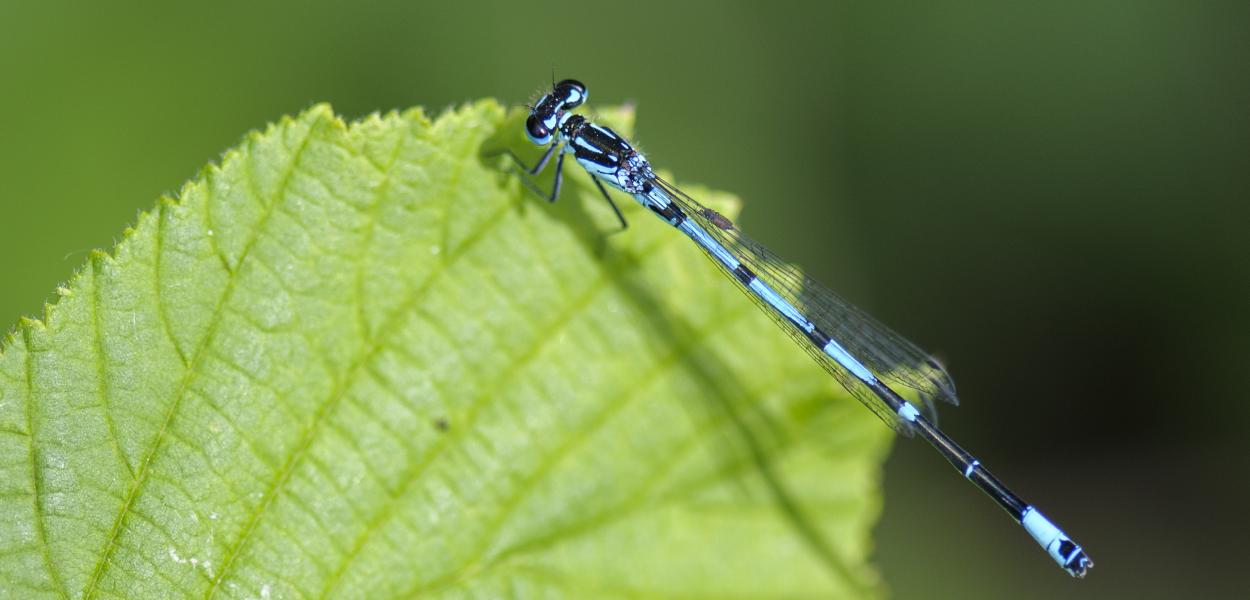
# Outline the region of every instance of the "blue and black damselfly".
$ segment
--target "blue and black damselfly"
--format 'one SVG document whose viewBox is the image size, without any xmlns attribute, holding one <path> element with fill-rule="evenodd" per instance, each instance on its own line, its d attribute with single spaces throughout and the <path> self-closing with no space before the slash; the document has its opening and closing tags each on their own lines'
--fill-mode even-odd
<svg viewBox="0 0 1250 600">
<path fill-rule="evenodd" d="M 988 471 L 981 463 L 937 428 L 935 421 L 895 392 L 891 385 L 915 390 L 927 408 L 935 400 L 958 403 L 953 382 L 944 368 L 919 348 L 743 235 L 729 219 L 702 205 L 654 173 L 647 159 L 620 135 L 571 111 L 586 101 L 587 87 L 573 79 L 555 83 L 531 108 L 524 127 L 530 141 L 547 149 L 533 167 L 527 167 L 514 155 L 508 152 L 528 176 L 536 176 L 556 156 L 555 175 L 551 191 L 545 194 L 527 178 L 526 185 L 552 202 L 559 196 L 565 155 L 571 155 L 589 174 L 625 228 L 625 220 L 603 183 L 628 194 L 671 226 L 688 236 L 753 300 L 846 389 L 895 430 L 925 439 L 970 481 L 1008 512 L 1067 573 L 1082 578 L 1094 564 L 1081 547 L 1034 507 L 1020 499 Z"/>
</svg>

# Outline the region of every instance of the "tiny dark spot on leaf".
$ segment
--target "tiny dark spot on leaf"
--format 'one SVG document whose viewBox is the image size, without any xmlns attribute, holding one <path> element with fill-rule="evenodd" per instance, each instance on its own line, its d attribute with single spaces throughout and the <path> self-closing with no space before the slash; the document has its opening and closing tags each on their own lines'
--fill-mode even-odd
<svg viewBox="0 0 1250 600">
<path fill-rule="evenodd" d="M 446 432 L 449 428 L 449 424 L 447 420 L 442 417 L 434 419 L 433 424 L 436 429 L 441 432 Z"/>
</svg>

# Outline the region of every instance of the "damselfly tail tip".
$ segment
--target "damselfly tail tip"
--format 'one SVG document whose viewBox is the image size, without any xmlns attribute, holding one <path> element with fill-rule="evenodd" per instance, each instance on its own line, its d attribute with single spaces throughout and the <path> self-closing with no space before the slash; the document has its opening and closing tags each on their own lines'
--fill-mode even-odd
<svg viewBox="0 0 1250 600">
<path fill-rule="evenodd" d="M 1084 578 L 1088 571 L 1094 566 L 1094 563 L 1078 546 L 1076 551 L 1068 561 L 1062 568 L 1075 578 Z"/>
<path fill-rule="evenodd" d="M 1074 577 L 1083 578 L 1093 566 L 1093 562 L 1080 546 L 1070 538 L 1052 522 L 1033 507 L 1029 505 L 1024 511 L 1020 522 L 1041 547 L 1067 572 Z"/>
</svg>

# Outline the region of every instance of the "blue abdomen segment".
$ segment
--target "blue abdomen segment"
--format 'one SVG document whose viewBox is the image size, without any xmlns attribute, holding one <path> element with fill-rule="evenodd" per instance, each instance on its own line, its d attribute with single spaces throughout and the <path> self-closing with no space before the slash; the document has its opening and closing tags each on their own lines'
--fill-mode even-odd
<svg viewBox="0 0 1250 600">
<path fill-rule="evenodd" d="M 675 226 L 691 238 L 704 249 L 727 269 L 732 272 L 740 268 L 741 262 L 713 238 L 701 227 L 691 219 L 684 219 Z"/>
<path fill-rule="evenodd" d="M 864 383 L 874 383 L 878 380 L 873 373 L 844 349 L 839 343 L 822 332 L 791 303 L 769 285 L 749 271 L 734 255 L 714 238 L 702 227 L 691 219 L 683 218 L 675 226 L 691 238 L 736 277 L 748 291 L 770 308 L 795 326 L 810 339 L 829 340 L 820 345 L 820 350 Z M 657 199 L 645 196 L 638 200 L 645 205 Z"/>
<path fill-rule="evenodd" d="M 1084 553 L 1081 547 L 1074 542 L 1050 520 L 1032 506 L 1028 506 L 1025 510 L 1020 521 L 1022 525 L 1037 542 L 1065 571 L 1074 576 L 1083 577 L 1088 568 L 1092 566 L 1092 562 Z"/>
</svg>

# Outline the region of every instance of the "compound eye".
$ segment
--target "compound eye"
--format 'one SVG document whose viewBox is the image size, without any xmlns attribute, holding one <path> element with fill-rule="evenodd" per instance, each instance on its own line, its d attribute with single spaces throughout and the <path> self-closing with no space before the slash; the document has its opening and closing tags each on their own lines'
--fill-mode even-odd
<svg viewBox="0 0 1250 600">
<path fill-rule="evenodd" d="M 551 132 L 535 114 L 531 114 L 527 119 L 525 127 L 527 135 L 532 142 L 538 145 L 543 145 L 550 141 L 551 137 Z"/>
<path fill-rule="evenodd" d="M 555 88 L 564 99 L 566 108 L 574 108 L 585 102 L 587 95 L 587 90 L 584 84 L 576 80 L 571 79 L 567 79 L 558 83 Z"/>
</svg>

